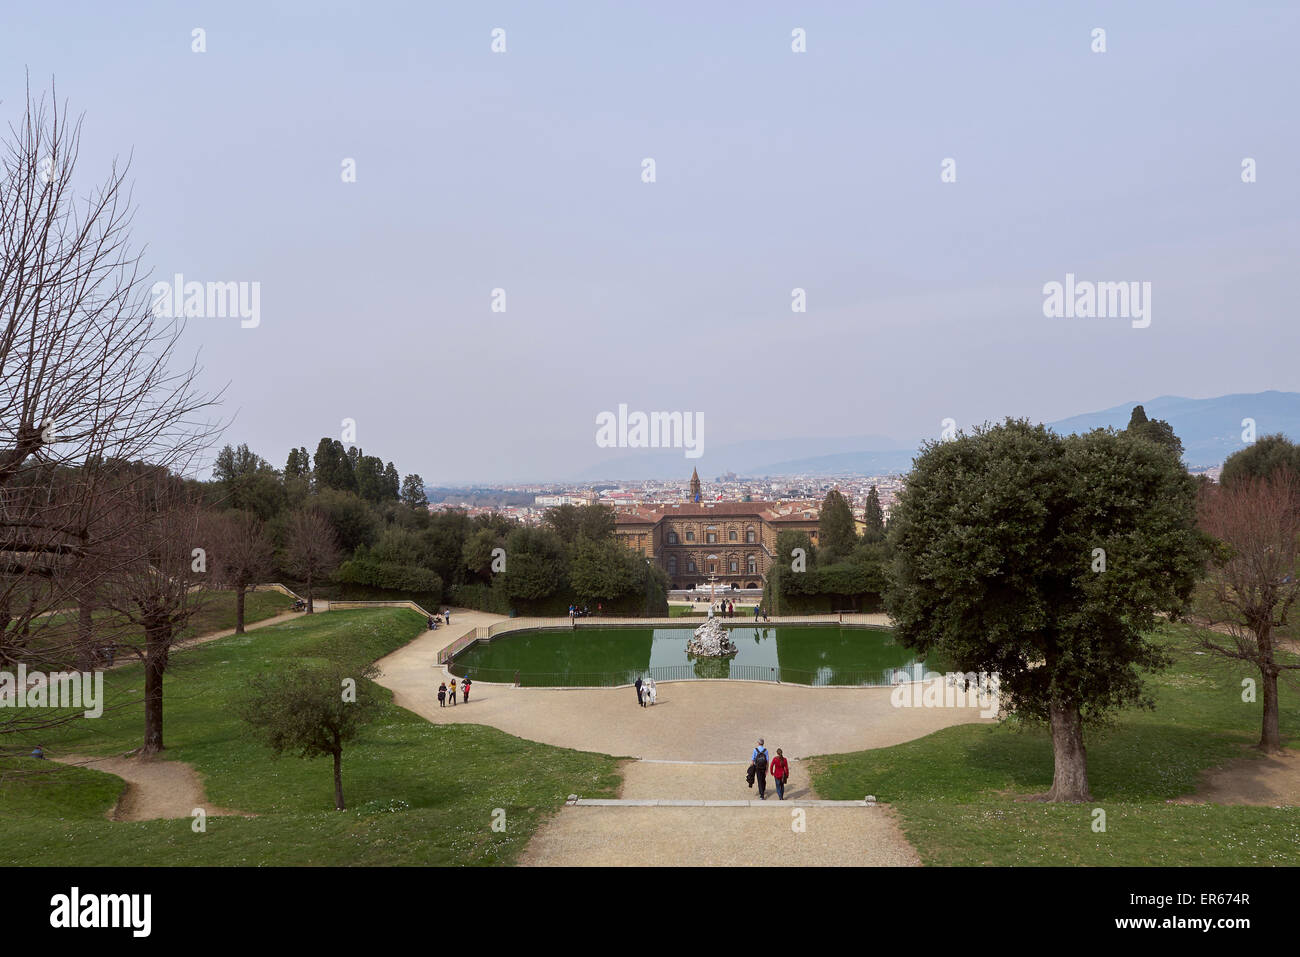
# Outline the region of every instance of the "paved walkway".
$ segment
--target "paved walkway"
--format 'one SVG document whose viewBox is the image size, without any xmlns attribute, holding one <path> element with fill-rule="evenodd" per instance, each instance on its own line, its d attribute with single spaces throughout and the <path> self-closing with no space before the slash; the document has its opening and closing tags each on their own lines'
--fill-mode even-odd
<svg viewBox="0 0 1300 957">
<path fill-rule="evenodd" d="M 658 682 L 657 705 L 641 709 L 631 688 L 552 689 L 526 688 L 473 682 L 469 704 L 440 708 L 435 697 L 438 685 L 452 676 L 437 664 L 437 652 L 470 629 L 503 619 L 486 613 L 453 611 L 453 626 L 426 633 L 377 663 L 382 673 L 377 682 L 393 690 L 396 703 L 436 723 L 464 722 L 490 725 L 517 736 L 557 746 L 627 757 L 703 761 L 746 760 L 757 737 L 764 737 L 773 754 L 781 746 L 788 758 L 860 750 L 902 743 L 954 724 L 987 721 L 973 708 L 894 708 L 890 688 L 817 688 L 761 682 L 723 681 Z"/>
<path fill-rule="evenodd" d="M 520 860 L 523 865 L 578 866 L 789 866 L 918 865 L 919 860 L 887 806 L 817 804 L 803 756 L 882 747 L 907 741 L 955 724 L 984 720 L 975 709 L 896 708 L 890 703 L 891 689 L 825 688 L 731 681 L 658 682 L 658 704 L 641 709 L 631 688 L 544 689 L 473 683 L 470 702 L 439 708 L 435 689 L 451 675 L 437 663 L 438 652 L 471 629 L 504 620 L 498 615 L 453 610 L 453 626 L 426 633 L 379 662 L 379 683 L 393 690 L 396 703 L 436 723 L 462 722 L 490 725 L 520 737 L 558 746 L 642 759 L 623 762 L 620 798 L 627 801 L 689 801 L 694 806 L 567 805 L 539 829 Z M 791 784 L 786 796 L 804 807 L 776 801 L 773 787 L 766 802 L 747 803 L 758 796 L 744 782 L 748 756 L 757 737 L 763 736 L 772 755 L 779 746 L 791 760 Z M 702 806 L 705 801 L 745 801 L 744 806 Z"/>
</svg>

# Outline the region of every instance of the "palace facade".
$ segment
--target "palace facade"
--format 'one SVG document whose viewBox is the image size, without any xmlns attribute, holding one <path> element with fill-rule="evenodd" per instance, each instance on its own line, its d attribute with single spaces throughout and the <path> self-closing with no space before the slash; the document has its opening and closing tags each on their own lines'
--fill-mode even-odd
<svg viewBox="0 0 1300 957">
<path fill-rule="evenodd" d="M 819 511 L 816 505 L 780 502 L 700 502 L 698 478 L 695 474 L 691 482 L 692 501 L 620 509 L 616 514 L 616 531 L 625 544 L 654 561 L 667 575 L 673 589 L 691 588 L 715 578 L 718 584 L 731 584 L 741 588 L 761 588 L 775 560 L 777 533 L 788 528 L 807 533 L 813 543 L 817 543 Z"/>
</svg>

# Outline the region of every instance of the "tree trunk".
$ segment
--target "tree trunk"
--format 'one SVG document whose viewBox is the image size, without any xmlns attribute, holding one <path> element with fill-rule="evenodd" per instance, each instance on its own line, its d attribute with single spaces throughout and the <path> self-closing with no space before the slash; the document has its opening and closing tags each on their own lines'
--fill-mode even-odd
<svg viewBox="0 0 1300 957">
<path fill-rule="evenodd" d="M 306 614 L 312 614 L 314 609 L 314 604 L 312 596 L 312 579 L 310 575 L 308 575 L 306 581 Z"/>
<path fill-rule="evenodd" d="M 141 753 L 145 755 L 155 754 L 164 749 L 163 740 L 163 678 L 166 668 L 171 636 L 170 625 L 152 625 L 146 627 L 145 668 L 145 730 L 144 743 Z"/>
<path fill-rule="evenodd" d="M 78 647 L 81 671 L 86 673 L 97 669 L 97 657 L 94 642 L 94 634 L 91 603 L 83 598 L 78 603 Z"/>
<path fill-rule="evenodd" d="M 241 585 L 236 586 L 236 621 L 235 634 L 244 634 L 245 614 L 245 587 Z"/>
<path fill-rule="evenodd" d="M 336 810 L 345 810 L 345 805 L 342 787 L 341 770 L 341 747 L 337 746 L 333 753 Z"/>
<path fill-rule="evenodd" d="M 1262 668 L 1263 712 L 1261 738 L 1256 748 L 1266 753 L 1277 753 L 1282 751 L 1279 726 L 1278 673 L 1275 668 Z"/>
<path fill-rule="evenodd" d="M 1092 800 L 1087 777 L 1086 751 L 1084 746 L 1081 721 L 1078 705 L 1073 702 L 1062 704 L 1054 702 L 1050 705 L 1050 720 L 1054 758 L 1054 774 L 1052 787 L 1047 796 L 1048 801 L 1079 803 Z"/>
</svg>

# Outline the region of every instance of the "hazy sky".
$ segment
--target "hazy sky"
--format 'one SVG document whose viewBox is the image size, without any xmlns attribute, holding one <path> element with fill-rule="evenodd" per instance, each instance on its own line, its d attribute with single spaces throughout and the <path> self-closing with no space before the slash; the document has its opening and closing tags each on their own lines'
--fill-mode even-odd
<svg viewBox="0 0 1300 957">
<path fill-rule="evenodd" d="M 85 115 L 80 177 L 102 178 L 112 156 L 133 154 L 137 238 L 157 279 L 260 282 L 260 325 L 244 329 L 237 318 L 190 319 L 183 341 L 213 388 L 227 384 L 228 442 L 245 442 L 280 467 L 289 448 L 340 434 L 341 419 L 356 419 L 358 444 L 431 483 L 560 476 L 627 452 L 596 447 L 596 415 L 610 409 L 701 412 L 705 420 L 704 473 L 710 444 L 805 434 L 935 436 L 946 416 L 963 425 L 1011 414 L 1049 420 L 1169 393 L 1194 397 L 1300 387 L 1296 309 L 1300 152 L 1295 95 L 1300 86 L 1300 5 L 1293 3 L 554 3 L 221 3 L 5 4 L 0 25 L 0 113 L 7 125 L 20 117 L 25 71 Z M 1151 321 L 1044 318 L 1042 286 L 1069 273 L 1086 280 L 1151 282 Z M 791 312 L 792 288 L 807 290 L 807 313 Z M 1258 182 L 1242 183 L 1242 158 L 1256 159 Z M 807 53 L 791 52 L 793 29 L 806 30 Z M 957 182 L 940 182 L 944 159 L 956 160 Z M 492 289 L 506 290 L 506 312 L 491 312 Z M 493 28 L 505 29 L 506 53 L 491 52 Z M 191 52 L 193 29 L 206 30 L 206 53 Z M 656 161 L 656 183 L 641 182 L 645 157 Z M 1106 30 L 1106 53 L 1091 52 L 1096 27 Z M 344 159 L 355 159 L 357 182 L 341 181 Z"/>
</svg>

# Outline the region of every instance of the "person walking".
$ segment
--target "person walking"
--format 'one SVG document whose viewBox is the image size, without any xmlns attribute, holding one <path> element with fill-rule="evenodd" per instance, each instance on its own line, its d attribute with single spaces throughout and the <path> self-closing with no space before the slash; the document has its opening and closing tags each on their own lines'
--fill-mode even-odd
<svg viewBox="0 0 1300 957">
<path fill-rule="evenodd" d="M 450 608 L 444 608 L 443 616 L 445 624 L 450 625 Z"/>
<path fill-rule="evenodd" d="M 445 701 L 447 693 L 447 687 L 445 682 L 441 683 L 437 692 L 437 697 L 440 707 L 445 707 L 446 705 Z"/>
<path fill-rule="evenodd" d="M 652 706 L 656 703 L 657 689 L 656 684 L 652 676 L 648 676 L 645 682 L 645 698 L 649 705 Z"/>
<path fill-rule="evenodd" d="M 778 800 L 784 800 L 784 789 L 789 776 L 789 763 L 783 755 L 782 749 L 778 748 L 776 752 L 776 756 L 772 761 L 769 769 L 778 795 Z"/>
<path fill-rule="evenodd" d="M 760 800 L 765 800 L 766 785 L 769 757 L 762 738 L 759 738 L 751 756 L 751 764 L 754 770 Z"/>
<path fill-rule="evenodd" d="M 760 617 L 761 604 L 756 604 L 754 607 L 754 617 L 755 621 L 758 621 Z"/>
<path fill-rule="evenodd" d="M 642 690 L 643 686 L 642 678 L 638 676 L 635 682 L 635 688 L 639 706 L 644 706 Z"/>
<path fill-rule="evenodd" d="M 469 696 L 471 684 L 470 676 L 466 674 L 463 679 L 462 684 L 462 702 L 467 704 Z"/>
<path fill-rule="evenodd" d="M 456 694 L 457 690 L 455 678 L 452 678 L 449 687 L 449 694 L 450 704 L 454 706 L 456 703 Z"/>
</svg>

